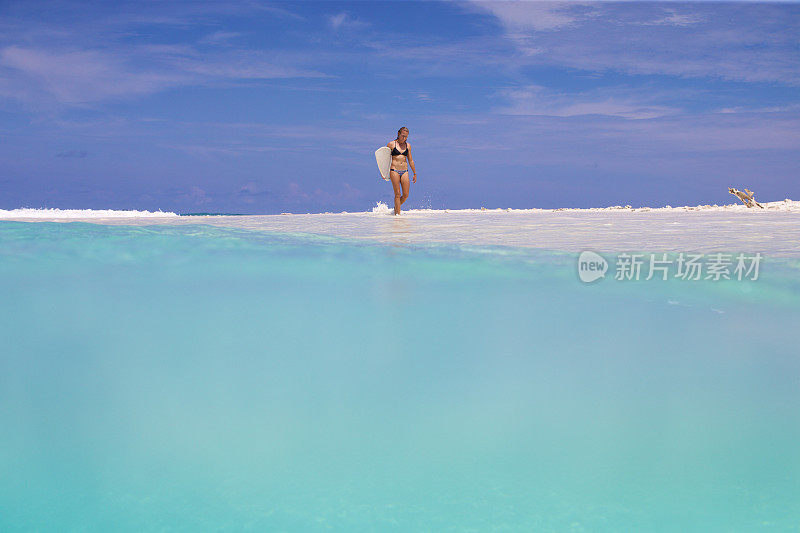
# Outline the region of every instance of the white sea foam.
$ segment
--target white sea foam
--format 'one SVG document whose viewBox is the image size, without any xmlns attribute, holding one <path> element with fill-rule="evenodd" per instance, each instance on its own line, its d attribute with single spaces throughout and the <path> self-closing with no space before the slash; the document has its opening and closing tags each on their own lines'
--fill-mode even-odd
<svg viewBox="0 0 800 533">
<path fill-rule="evenodd" d="M 651 207 L 647 206 L 633 207 L 631 205 L 588 208 L 488 208 L 482 207 L 478 209 L 418 209 L 404 210 L 403 213 L 434 213 L 438 212 L 457 213 L 498 212 L 532 213 L 543 212 L 569 212 L 586 213 L 627 211 L 632 212 L 646 212 L 650 211 L 663 212 L 702 211 L 741 211 L 745 212 L 776 211 L 800 213 L 800 201 L 794 201 L 788 198 L 782 201 L 766 202 L 759 202 L 764 208 L 749 208 L 741 203 L 688 206 L 675 207 L 667 205 L 660 207 Z M 379 214 L 390 214 L 394 213 L 380 200 L 371 212 Z"/>
<path fill-rule="evenodd" d="M 786 200 L 776 202 L 762 202 L 764 209 L 747 207 L 740 204 L 649 208 L 624 206 L 583 209 L 418 209 L 404 210 L 401 216 L 393 216 L 389 206 L 381 201 L 369 211 L 341 213 L 222 216 L 177 216 L 173 213 L 151 213 L 110 211 L 113 215 L 103 216 L 94 211 L 85 221 L 101 224 L 149 225 L 160 224 L 176 225 L 203 224 L 263 232 L 308 233 L 370 240 L 394 244 L 446 243 L 464 245 L 506 245 L 578 252 L 588 250 L 599 252 L 639 251 L 660 252 L 741 252 L 800 257 L 800 201 Z M 44 210 L 36 210 L 33 218 L 18 214 L 12 217 L 0 211 L 0 219 L 71 221 L 70 217 L 48 216 Z"/>
<path fill-rule="evenodd" d="M 152 212 L 148 211 L 126 210 L 108 210 L 74 209 L 42 208 L 37 209 L 27 208 L 9 210 L 0 210 L 0 219 L 28 219 L 32 218 L 37 219 L 85 219 L 108 218 L 142 218 L 165 217 L 175 217 L 180 216 L 175 213 L 158 211 Z"/>
<path fill-rule="evenodd" d="M 378 201 L 375 207 L 372 208 L 372 213 L 377 214 L 393 214 L 394 211 L 388 207 L 388 205 L 381 201 Z"/>
</svg>

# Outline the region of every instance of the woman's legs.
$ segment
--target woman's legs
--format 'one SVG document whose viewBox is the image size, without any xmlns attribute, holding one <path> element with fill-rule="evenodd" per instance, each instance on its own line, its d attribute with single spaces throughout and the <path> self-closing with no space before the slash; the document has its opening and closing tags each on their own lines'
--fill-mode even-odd
<svg viewBox="0 0 800 533">
<path fill-rule="evenodd" d="M 399 216 L 400 212 L 400 207 L 403 200 L 401 200 L 403 192 L 401 184 L 401 179 L 398 173 L 392 169 L 390 172 L 390 179 L 393 187 L 394 193 L 394 214 Z"/>
<path fill-rule="evenodd" d="M 399 215 L 401 211 L 401 206 L 406 200 L 409 194 L 410 183 L 409 182 L 409 173 L 407 172 L 403 173 L 402 178 L 396 170 L 390 169 L 390 179 L 392 183 L 394 191 L 394 199 L 395 215 Z"/>
</svg>

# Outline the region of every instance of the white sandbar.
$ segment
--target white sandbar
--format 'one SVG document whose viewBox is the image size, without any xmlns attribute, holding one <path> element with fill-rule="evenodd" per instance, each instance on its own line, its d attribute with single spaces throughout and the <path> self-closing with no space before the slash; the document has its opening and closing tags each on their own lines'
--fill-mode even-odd
<svg viewBox="0 0 800 533">
<path fill-rule="evenodd" d="M 584 209 L 509 209 L 411 210 L 395 217 L 383 203 L 368 212 L 340 213 L 228 216 L 140 216 L 90 216 L 81 213 L 80 221 L 102 224 L 159 225 L 207 224 L 217 226 L 274 232 L 309 233 L 401 244 L 441 243 L 518 246 L 569 251 L 593 250 L 599 252 L 639 251 L 660 252 L 760 252 L 766 255 L 800 257 L 800 201 L 788 200 L 764 203 L 764 209 L 746 207 L 741 205 L 646 208 L 616 207 Z M 4 211 L 0 215 L 3 220 L 76 222 L 73 217 L 14 216 L 14 212 Z"/>
</svg>

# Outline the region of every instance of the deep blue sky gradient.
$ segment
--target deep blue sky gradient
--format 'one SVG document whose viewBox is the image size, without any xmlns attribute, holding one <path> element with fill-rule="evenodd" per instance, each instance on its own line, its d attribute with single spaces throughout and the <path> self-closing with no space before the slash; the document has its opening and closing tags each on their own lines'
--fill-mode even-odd
<svg viewBox="0 0 800 533">
<path fill-rule="evenodd" d="M 733 202 L 726 187 L 751 188 L 763 202 L 800 196 L 800 3 L 724 3 L 334 2 L 23 2 L 0 2 L 0 208 L 39 207 L 269 213 L 367 210 L 379 200 L 390 201 L 392 187 L 379 179 L 372 153 L 406 124 L 420 176 L 406 207 L 583 207 L 617 205 L 690 205 Z"/>
</svg>

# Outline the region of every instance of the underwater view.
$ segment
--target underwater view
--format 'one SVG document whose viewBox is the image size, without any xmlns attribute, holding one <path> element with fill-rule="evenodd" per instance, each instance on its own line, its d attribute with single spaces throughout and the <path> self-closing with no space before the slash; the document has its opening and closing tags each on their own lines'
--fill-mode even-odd
<svg viewBox="0 0 800 533">
<path fill-rule="evenodd" d="M 240 0 L 0 0 L 0 533 L 125 532 L 637 532 L 717 533 L 800 530 L 800 1 L 647 2 Z"/>
<path fill-rule="evenodd" d="M 201 225 L 120 225 L 0 222 L 0 336 L 0 531 L 142 531 L 251 530 L 496 531 L 750 530 L 796 528 L 800 522 L 800 357 L 800 259 L 764 257 L 757 279 L 661 279 L 580 281 L 576 253 L 516 247 L 425 243 L 394 244 L 302 233 L 279 233 Z"/>
</svg>

